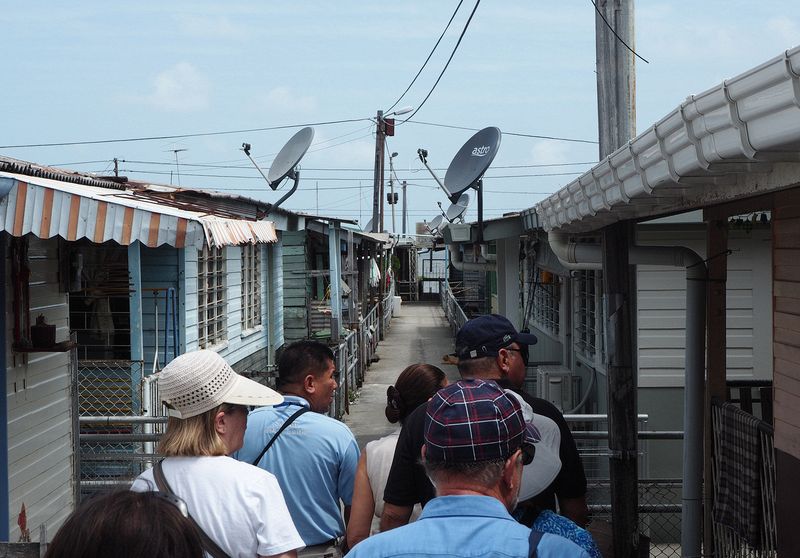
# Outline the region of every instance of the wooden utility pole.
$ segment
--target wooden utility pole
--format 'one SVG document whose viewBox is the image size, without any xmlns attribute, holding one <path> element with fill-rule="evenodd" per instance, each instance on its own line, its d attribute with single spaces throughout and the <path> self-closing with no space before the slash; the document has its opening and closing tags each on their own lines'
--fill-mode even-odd
<svg viewBox="0 0 800 558">
<path fill-rule="evenodd" d="M 613 514 L 613 541 L 616 558 L 635 558 L 638 554 L 639 539 L 638 516 L 637 376 L 635 323 L 636 299 L 635 269 L 629 266 L 627 247 L 633 244 L 634 232 L 631 223 L 621 222 L 603 228 L 603 274 L 607 323 L 606 330 L 611 498 Z M 600 144 L 599 154 L 601 161 L 635 135 L 635 87 L 633 54 L 622 42 L 634 47 L 633 0 L 596 0 L 596 44 L 599 138 Z"/>
</svg>

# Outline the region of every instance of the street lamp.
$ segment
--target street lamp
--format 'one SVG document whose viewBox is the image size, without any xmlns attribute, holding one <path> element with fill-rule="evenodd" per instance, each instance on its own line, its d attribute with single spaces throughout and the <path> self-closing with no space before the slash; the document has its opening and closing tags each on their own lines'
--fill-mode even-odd
<svg viewBox="0 0 800 558">
<path fill-rule="evenodd" d="M 389 198 L 389 202 L 391 206 L 392 216 L 392 232 L 396 233 L 395 211 L 395 207 L 397 200 L 395 196 L 393 185 L 393 158 L 399 155 L 397 152 L 393 152 L 390 154 L 389 163 L 390 168 L 389 181 L 390 191 Z"/>
<path fill-rule="evenodd" d="M 373 198 L 372 227 L 372 232 L 383 232 L 383 206 L 382 202 L 383 196 L 384 151 L 385 137 L 394 135 L 394 119 L 389 117 L 402 115 L 410 112 L 414 110 L 412 106 L 407 106 L 388 113 L 384 115 L 382 110 L 377 111 L 376 122 L 376 137 Z"/>
</svg>

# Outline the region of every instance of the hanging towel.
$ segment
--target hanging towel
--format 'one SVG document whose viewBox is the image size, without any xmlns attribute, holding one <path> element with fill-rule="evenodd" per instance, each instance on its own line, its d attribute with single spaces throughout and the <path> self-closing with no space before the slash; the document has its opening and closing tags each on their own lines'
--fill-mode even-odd
<svg viewBox="0 0 800 558">
<path fill-rule="evenodd" d="M 759 438 L 759 425 L 762 421 L 731 403 L 726 402 L 721 405 L 720 438 L 720 456 L 718 456 L 718 479 L 715 485 L 715 499 L 713 513 L 714 520 L 730 528 L 745 540 L 754 550 L 761 546 L 762 522 L 762 510 L 760 473 L 763 461 L 761 457 Z"/>
</svg>

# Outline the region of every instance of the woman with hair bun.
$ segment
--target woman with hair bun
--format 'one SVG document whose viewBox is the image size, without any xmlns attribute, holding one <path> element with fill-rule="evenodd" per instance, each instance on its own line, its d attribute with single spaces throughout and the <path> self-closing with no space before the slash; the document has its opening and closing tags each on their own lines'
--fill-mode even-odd
<svg viewBox="0 0 800 558">
<path fill-rule="evenodd" d="M 347 530 L 347 546 L 351 548 L 370 535 L 373 517 L 380 518 L 383 508 L 383 492 L 391 465 L 400 430 L 399 426 L 393 433 L 367 444 L 360 458 L 356 475 L 352 505 Z M 386 419 L 391 423 L 402 423 L 408 414 L 420 405 L 426 403 L 438 390 L 447 385 L 447 380 L 443 371 L 434 365 L 418 363 L 409 366 L 401 372 L 394 385 L 387 388 L 387 404 L 385 410 Z M 419 513 L 418 505 L 412 518 L 416 518 Z"/>
</svg>

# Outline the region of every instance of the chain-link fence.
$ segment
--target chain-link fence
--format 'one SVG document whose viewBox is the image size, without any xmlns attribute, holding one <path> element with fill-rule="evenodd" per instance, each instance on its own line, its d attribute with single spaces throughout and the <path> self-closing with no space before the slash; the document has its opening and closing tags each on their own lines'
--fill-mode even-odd
<svg viewBox="0 0 800 558">
<path fill-rule="evenodd" d="M 79 439 L 77 476 L 79 485 L 79 497 L 83 497 L 95 491 L 125 484 L 140 473 L 147 462 L 153 458 L 142 450 L 148 436 L 145 423 L 138 420 L 142 412 L 142 400 L 141 385 L 143 366 L 142 361 L 118 360 L 80 360 L 77 365 L 75 382 L 77 386 L 76 430 Z"/>
</svg>

